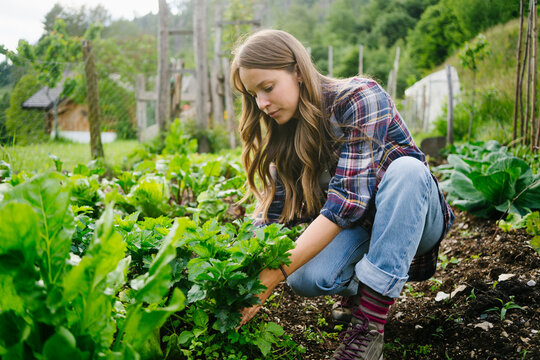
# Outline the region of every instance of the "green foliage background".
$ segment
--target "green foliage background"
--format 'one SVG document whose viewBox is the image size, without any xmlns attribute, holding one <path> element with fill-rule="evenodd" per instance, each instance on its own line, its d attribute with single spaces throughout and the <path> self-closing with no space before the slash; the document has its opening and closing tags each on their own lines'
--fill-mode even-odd
<svg viewBox="0 0 540 360">
<path fill-rule="evenodd" d="M 435 70 L 477 34 L 495 25 L 504 23 L 519 16 L 519 2 L 502 0 L 274 0 L 236 0 L 230 1 L 215 0 L 207 2 L 208 57 L 213 57 L 213 21 L 218 4 L 224 6 L 222 20 L 254 20 L 257 13 L 262 14 L 262 27 L 282 29 L 290 32 L 310 48 L 313 60 L 322 73 L 328 73 L 328 46 L 332 44 L 334 51 L 334 76 L 346 77 L 357 75 L 359 46 L 364 45 L 363 73 L 375 79 L 385 86 L 398 46 L 401 50 L 397 87 L 398 97 L 402 96 L 404 89 L 425 75 Z M 66 35 L 77 41 L 87 33 L 92 24 L 100 23 L 101 31 L 94 41 L 95 51 L 101 79 L 111 73 L 120 74 L 120 82 L 135 86 L 135 74 L 155 75 L 157 59 L 157 14 L 148 14 L 129 20 L 112 18 L 104 6 L 73 8 L 57 4 L 46 14 L 44 22 L 45 33 L 36 48 L 46 48 L 47 37 L 55 32 L 54 19 L 62 18 Z M 109 106 L 110 118 L 117 123 L 116 129 L 122 139 L 134 136 L 133 128 L 125 115 L 133 116 L 132 104 L 122 94 L 119 99 L 111 98 L 104 103 L 120 105 Z M 168 3 L 173 13 L 168 20 L 171 28 L 191 28 L 193 19 L 193 5 L 191 0 L 181 0 Z M 194 67 L 192 37 L 170 36 L 170 57 L 184 59 L 186 69 Z M 243 36 L 254 29 L 248 25 L 224 26 L 223 35 L 223 51 L 228 54 Z M 29 71 L 28 67 L 0 65 L 0 84 L 15 85 L 21 73 Z M 481 86 L 492 73 L 480 67 L 478 73 L 479 94 L 487 90 Z M 512 44 L 506 53 L 515 57 L 511 50 L 515 44 L 514 33 L 496 46 Z M 466 70 L 457 68 L 465 88 L 470 82 L 470 76 Z M 503 58 L 497 64 L 501 70 L 512 69 L 512 60 Z M 2 136 L 2 109 L 0 105 L 0 136 Z M 74 71 L 81 73 L 82 69 L 75 66 Z M 154 82 L 147 81 L 150 90 Z M 133 97 L 132 91 L 125 95 Z M 478 97 L 490 98 L 485 94 Z"/>
<path fill-rule="evenodd" d="M 24 110 L 21 106 L 23 102 L 41 88 L 41 87 L 35 75 L 29 73 L 21 78 L 12 91 L 10 98 L 9 107 L 5 112 L 6 116 L 5 126 L 6 132 L 18 142 L 22 144 L 27 144 L 38 141 L 42 141 L 46 138 L 45 131 L 45 116 L 44 112 L 35 110 Z"/>
</svg>

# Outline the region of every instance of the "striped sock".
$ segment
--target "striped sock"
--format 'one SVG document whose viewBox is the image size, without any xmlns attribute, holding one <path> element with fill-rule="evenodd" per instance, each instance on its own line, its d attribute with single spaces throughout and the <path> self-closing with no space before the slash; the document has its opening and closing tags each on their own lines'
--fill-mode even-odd
<svg viewBox="0 0 540 360">
<path fill-rule="evenodd" d="M 380 333 L 384 333 L 384 326 L 386 323 L 388 313 L 390 305 L 394 304 L 394 300 L 388 297 L 381 295 L 367 287 L 363 287 L 359 295 L 359 306 L 358 308 L 370 322 L 375 324 Z"/>
</svg>

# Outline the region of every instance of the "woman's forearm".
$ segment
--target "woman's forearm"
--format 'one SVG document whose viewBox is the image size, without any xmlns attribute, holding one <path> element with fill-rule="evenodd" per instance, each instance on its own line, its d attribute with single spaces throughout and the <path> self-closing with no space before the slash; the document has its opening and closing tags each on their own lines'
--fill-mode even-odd
<svg viewBox="0 0 540 360">
<path fill-rule="evenodd" d="M 297 240 L 295 248 L 290 251 L 290 257 L 291 263 L 287 266 L 283 264 L 283 268 L 288 275 L 292 274 L 295 271 L 314 257 L 335 238 L 342 229 L 323 215 L 319 215 L 306 229 Z M 261 280 L 263 284 L 272 289 L 283 280 L 283 275 L 279 269 L 265 269 L 261 274 Z"/>
<path fill-rule="evenodd" d="M 306 229 L 298 239 L 297 239 L 295 248 L 290 251 L 291 255 L 290 258 L 291 264 L 283 267 L 288 274 L 292 273 L 302 266 L 318 254 L 323 249 L 338 235 L 342 228 L 322 215 L 319 215 Z"/>
</svg>

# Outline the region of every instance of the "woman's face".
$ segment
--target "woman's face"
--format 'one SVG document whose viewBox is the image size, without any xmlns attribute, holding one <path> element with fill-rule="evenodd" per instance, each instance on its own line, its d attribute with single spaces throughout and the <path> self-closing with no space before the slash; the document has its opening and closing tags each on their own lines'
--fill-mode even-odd
<svg viewBox="0 0 540 360">
<path fill-rule="evenodd" d="M 255 99 L 260 110 L 264 112 L 276 121 L 280 125 L 287 123 L 297 113 L 300 91 L 299 82 L 302 80 L 296 71 L 290 72 L 286 70 L 278 69 L 254 69 L 240 68 L 239 73 L 240 79 L 247 90 Z"/>
</svg>

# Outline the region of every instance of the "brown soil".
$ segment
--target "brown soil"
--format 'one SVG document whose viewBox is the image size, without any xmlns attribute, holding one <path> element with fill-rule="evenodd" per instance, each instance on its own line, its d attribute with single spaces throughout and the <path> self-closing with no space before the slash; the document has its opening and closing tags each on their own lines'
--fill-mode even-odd
<svg viewBox="0 0 540 360">
<path fill-rule="evenodd" d="M 444 262 L 445 268 L 439 267 L 433 279 L 424 282 L 407 284 L 397 302 L 391 309 L 385 331 L 385 359 L 540 359 L 540 256 L 527 244 L 531 237 L 522 231 L 495 234 L 497 228 L 495 222 L 476 218 L 464 212 L 456 211 L 456 221 L 447 238 L 443 241 L 440 253 L 453 261 Z M 296 295 L 286 286 L 282 284 L 276 289 L 275 296 L 268 301 L 263 309 L 269 320 L 280 323 L 295 341 L 306 348 L 305 359 L 328 359 L 339 343 L 337 337 L 339 332 L 335 328 L 330 315 L 331 306 L 339 297 L 304 298 Z M 439 291 L 450 295 L 455 289 L 462 289 L 447 300 L 436 301 L 435 297 Z M 508 309 L 502 321 L 500 308 L 513 303 L 522 307 Z M 499 308 L 495 311 L 487 311 L 491 308 Z"/>
</svg>

